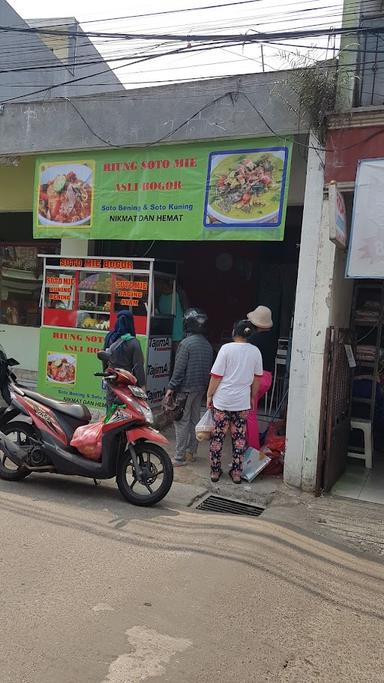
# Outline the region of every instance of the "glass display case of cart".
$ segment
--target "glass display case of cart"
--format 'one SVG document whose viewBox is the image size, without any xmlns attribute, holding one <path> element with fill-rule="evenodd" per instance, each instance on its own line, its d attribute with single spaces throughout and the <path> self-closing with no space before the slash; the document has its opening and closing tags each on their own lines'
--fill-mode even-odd
<svg viewBox="0 0 384 683">
<path fill-rule="evenodd" d="M 85 271 L 80 273 L 78 292 L 76 327 L 83 329 L 87 329 L 98 330 L 106 332 L 110 329 L 111 304 L 113 275 L 107 272 L 90 273 Z"/>
</svg>

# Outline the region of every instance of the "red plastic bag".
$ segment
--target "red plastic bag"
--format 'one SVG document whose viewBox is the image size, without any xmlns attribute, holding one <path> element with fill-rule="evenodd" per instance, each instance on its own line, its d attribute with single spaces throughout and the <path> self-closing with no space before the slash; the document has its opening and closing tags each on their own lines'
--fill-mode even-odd
<svg viewBox="0 0 384 683">
<path fill-rule="evenodd" d="M 264 444 L 261 450 L 271 458 L 271 462 L 268 464 L 263 473 L 266 476 L 274 476 L 282 474 L 283 470 L 284 457 L 285 451 L 286 439 L 285 435 L 278 434 L 279 431 L 283 431 L 285 427 L 285 423 L 281 421 L 274 424 L 271 424 L 267 433 Z"/>
<path fill-rule="evenodd" d="M 102 447 L 102 439 L 103 421 L 98 421 L 98 422 L 83 426 L 78 427 L 74 433 L 70 445 L 74 447 L 83 455 L 87 458 L 93 460 L 98 461 L 101 459 Z"/>
<path fill-rule="evenodd" d="M 264 470 L 262 474 L 265 476 L 277 476 L 282 474 L 283 470 L 284 457 L 281 453 L 271 450 L 267 447 L 263 446 L 261 450 L 263 453 L 271 458 L 271 460 L 268 464 Z"/>
</svg>

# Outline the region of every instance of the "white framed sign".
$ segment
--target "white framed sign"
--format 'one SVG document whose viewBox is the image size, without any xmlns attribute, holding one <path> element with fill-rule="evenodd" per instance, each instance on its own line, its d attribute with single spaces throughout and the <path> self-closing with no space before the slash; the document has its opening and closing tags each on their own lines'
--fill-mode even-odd
<svg viewBox="0 0 384 683">
<path fill-rule="evenodd" d="M 335 182 L 331 182 L 329 186 L 329 220 L 330 240 L 336 244 L 340 248 L 345 249 L 347 244 L 347 237 L 348 235 L 346 211 L 344 199 Z"/>
<path fill-rule="evenodd" d="M 357 367 L 355 366 L 357 366 L 352 347 L 350 344 L 345 344 L 345 349 L 349 366 L 352 369 Z"/>
<path fill-rule="evenodd" d="M 380 279 L 384 278 L 384 159 L 366 159 L 359 162 L 356 179 L 352 221 L 346 272 L 346 277 L 353 278 Z"/>
</svg>

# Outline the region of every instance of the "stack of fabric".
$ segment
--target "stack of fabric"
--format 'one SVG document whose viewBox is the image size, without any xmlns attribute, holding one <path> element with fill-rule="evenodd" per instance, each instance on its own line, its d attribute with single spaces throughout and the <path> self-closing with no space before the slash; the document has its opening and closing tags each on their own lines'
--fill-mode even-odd
<svg viewBox="0 0 384 683">
<path fill-rule="evenodd" d="M 356 319 L 362 322 L 366 322 L 374 324 L 379 321 L 380 313 L 380 302 L 376 301 L 366 301 L 363 306 L 356 310 Z"/>
<path fill-rule="evenodd" d="M 357 361 L 375 362 L 376 358 L 376 347 L 369 345 L 358 345 L 356 349 L 356 355 Z"/>
</svg>

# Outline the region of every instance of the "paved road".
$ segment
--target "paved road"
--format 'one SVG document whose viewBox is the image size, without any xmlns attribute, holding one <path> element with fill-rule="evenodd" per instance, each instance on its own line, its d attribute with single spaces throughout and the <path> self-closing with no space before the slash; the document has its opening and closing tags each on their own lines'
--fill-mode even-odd
<svg viewBox="0 0 384 683">
<path fill-rule="evenodd" d="M 139 681 L 182 683 L 230 682 L 253 683 L 274 682 L 383 682 L 384 590 L 382 565 L 354 555 L 293 530 L 274 520 L 227 517 L 202 513 L 186 508 L 159 507 L 151 510 L 134 509 L 123 501 L 115 489 L 105 485 L 98 489 L 86 481 L 33 477 L 19 484 L 0 483 L 1 582 L 1 613 L 0 683 L 135 683 Z"/>
</svg>

